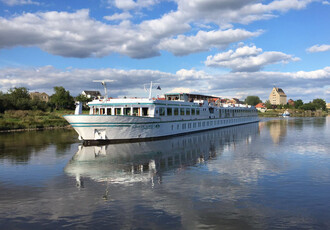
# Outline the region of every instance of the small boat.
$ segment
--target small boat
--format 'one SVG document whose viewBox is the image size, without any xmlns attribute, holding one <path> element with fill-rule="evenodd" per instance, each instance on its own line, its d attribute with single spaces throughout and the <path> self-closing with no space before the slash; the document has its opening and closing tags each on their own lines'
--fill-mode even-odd
<svg viewBox="0 0 330 230">
<path fill-rule="evenodd" d="M 105 88 L 105 97 L 101 99 L 96 99 L 88 103 L 90 110 L 89 115 L 81 113 L 82 104 L 78 103 L 76 110 L 74 115 L 65 115 L 64 118 L 69 122 L 79 135 L 79 139 L 84 141 L 86 145 L 101 142 L 125 142 L 138 141 L 188 133 L 218 128 L 250 123 L 259 121 L 256 107 L 239 104 L 234 105 L 222 104 L 220 98 L 216 97 L 197 94 L 177 93 L 165 94 L 165 98 L 152 98 L 151 91 L 153 86 L 151 81 L 149 92 L 149 98 L 108 98 L 106 88 L 106 81 L 101 82 Z"/>
<path fill-rule="evenodd" d="M 286 111 L 281 115 L 284 117 L 289 117 L 290 115 L 289 111 L 288 110 L 284 110 Z"/>
</svg>

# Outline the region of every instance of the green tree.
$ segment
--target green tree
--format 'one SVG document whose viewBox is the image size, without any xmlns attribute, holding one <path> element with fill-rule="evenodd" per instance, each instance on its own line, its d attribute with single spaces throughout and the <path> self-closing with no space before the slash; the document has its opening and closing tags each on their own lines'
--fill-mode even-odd
<svg viewBox="0 0 330 230">
<path fill-rule="evenodd" d="M 48 105 L 45 101 L 41 101 L 40 99 L 35 99 L 31 101 L 31 109 L 36 110 L 40 110 L 45 111 L 47 110 L 49 106 Z"/>
<path fill-rule="evenodd" d="M 5 98 L 4 94 L 0 91 L 0 113 L 3 113 L 5 110 Z"/>
<path fill-rule="evenodd" d="M 297 99 L 299 100 L 294 101 L 294 106 L 297 110 L 299 108 L 304 104 L 302 100 L 301 99 Z"/>
<path fill-rule="evenodd" d="M 311 102 L 307 103 L 306 103 L 301 106 L 300 105 L 300 109 L 307 110 L 311 110 L 315 111 L 316 109 L 315 104 L 314 104 Z"/>
<path fill-rule="evenodd" d="M 247 96 L 247 99 L 246 97 L 245 102 L 246 104 L 254 106 L 257 105 L 257 104 L 262 102 L 258 96 Z"/>
<path fill-rule="evenodd" d="M 325 100 L 318 98 L 316 100 L 315 98 L 312 102 L 314 105 L 316 110 L 317 109 L 321 109 L 325 111 L 326 109 L 326 104 Z"/>
<path fill-rule="evenodd" d="M 25 110 L 31 109 L 31 100 L 28 89 L 24 87 L 17 87 L 9 89 L 7 97 L 9 102 L 6 109 Z"/>
<path fill-rule="evenodd" d="M 273 107 L 269 100 L 266 100 L 265 105 L 267 109 L 272 109 Z"/>
<path fill-rule="evenodd" d="M 92 99 L 85 96 L 86 95 L 81 94 L 79 95 L 74 99 L 77 101 L 79 101 L 83 103 L 84 110 L 85 109 L 89 108 L 87 106 L 88 101 L 89 102 L 93 100 Z"/>
<path fill-rule="evenodd" d="M 79 94 L 76 98 L 75 96 L 75 100 L 78 101 L 83 102 L 87 102 L 91 101 L 89 98 L 82 94 Z"/>
<path fill-rule="evenodd" d="M 60 86 L 57 86 L 53 88 L 55 92 L 50 98 L 50 102 L 57 110 L 60 109 L 73 109 L 74 107 L 74 100 L 69 91 L 66 91 L 64 87 Z"/>
<path fill-rule="evenodd" d="M 293 107 L 291 106 L 292 105 L 287 104 L 283 105 L 283 108 L 286 109 L 291 109 Z"/>
</svg>

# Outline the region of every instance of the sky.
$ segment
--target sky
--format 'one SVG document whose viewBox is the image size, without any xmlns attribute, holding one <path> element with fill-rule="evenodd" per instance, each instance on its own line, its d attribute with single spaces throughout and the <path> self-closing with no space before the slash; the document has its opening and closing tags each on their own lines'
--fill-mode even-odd
<svg viewBox="0 0 330 230">
<path fill-rule="evenodd" d="M 109 96 L 115 97 L 130 96 L 148 97 L 148 93 L 144 91 L 144 85 L 152 81 L 162 87 L 161 91 L 153 91 L 153 96 L 175 92 L 185 92 L 210 95 L 244 100 L 249 95 L 259 96 L 262 101 L 267 100 L 274 85 L 283 89 L 289 99 L 297 100 L 302 99 L 305 103 L 319 97 L 330 103 L 330 1 L 318 0 L 123 0 L 59 0 L 55 1 L 37 0 L 0 0 L 0 91 L 5 92 L 14 87 L 26 87 L 31 92 L 45 92 L 52 95 L 54 86 L 63 86 L 75 97 L 84 90 L 103 90 L 102 86 L 92 80 L 115 80 L 108 85 Z"/>
</svg>

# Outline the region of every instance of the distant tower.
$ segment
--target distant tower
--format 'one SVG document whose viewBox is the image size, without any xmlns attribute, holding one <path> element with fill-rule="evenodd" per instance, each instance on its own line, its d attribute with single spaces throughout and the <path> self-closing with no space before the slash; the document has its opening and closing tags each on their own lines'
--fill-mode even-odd
<svg viewBox="0 0 330 230">
<path fill-rule="evenodd" d="M 278 105 L 283 104 L 281 105 L 287 104 L 287 97 L 283 90 L 280 88 L 278 88 L 274 86 L 269 96 L 269 100 L 272 105 Z"/>
</svg>

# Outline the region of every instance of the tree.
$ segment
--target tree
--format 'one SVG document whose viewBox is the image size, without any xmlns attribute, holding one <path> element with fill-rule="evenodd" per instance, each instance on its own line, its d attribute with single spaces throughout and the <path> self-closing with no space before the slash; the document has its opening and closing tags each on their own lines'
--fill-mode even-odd
<svg viewBox="0 0 330 230">
<path fill-rule="evenodd" d="M 64 87 L 60 86 L 57 86 L 53 88 L 55 92 L 50 98 L 50 103 L 55 106 L 55 109 L 73 109 L 74 107 L 74 100 L 72 96 L 71 97 L 70 92 L 65 90 Z"/>
<path fill-rule="evenodd" d="M 74 99 L 77 101 L 84 102 L 82 103 L 87 103 L 91 101 L 92 101 L 92 99 L 85 96 L 86 95 L 81 94 L 79 95 Z"/>
<path fill-rule="evenodd" d="M 85 96 L 86 95 L 81 94 L 79 95 L 75 98 L 75 100 L 83 103 L 83 105 L 84 109 L 88 108 L 87 105 L 88 102 L 92 101 L 92 99 Z"/>
<path fill-rule="evenodd" d="M 246 97 L 245 102 L 246 104 L 254 106 L 257 105 L 257 104 L 262 102 L 258 96 L 247 96 L 247 99 Z"/>
<path fill-rule="evenodd" d="M 5 110 L 5 98 L 4 94 L 0 91 L 0 113 L 3 113 Z"/>
<path fill-rule="evenodd" d="M 27 110 L 31 108 L 31 99 L 27 88 L 23 87 L 17 87 L 9 89 L 7 96 L 8 100 L 7 109 L 23 110 Z"/>
<path fill-rule="evenodd" d="M 315 104 L 314 104 L 311 102 L 307 103 L 306 103 L 301 106 L 300 109 L 307 110 L 311 110 L 315 111 L 316 109 Z"/>
<path fill-rule="evenodd" d="M 265 105 L 267 109 L 272 109 L 273 107 L 269 100 L 266 100 Z"/>
<path fill-rule="evenodd" d="M 325 111 L 326 109 L 326 104 L 325 100 L 318 98 L 316 100 L 315 98 L 312 102 L 314 105 L 316 110 L 317 109 L 321 109 Z"/>
<path fill-rule="evenodd" d="M 294 106 L 297 110 L 299 108 L 304 104 L 302 100 L 301 99 L 297 99 L 299 100 L 294 101 Z"/>
</svg>

